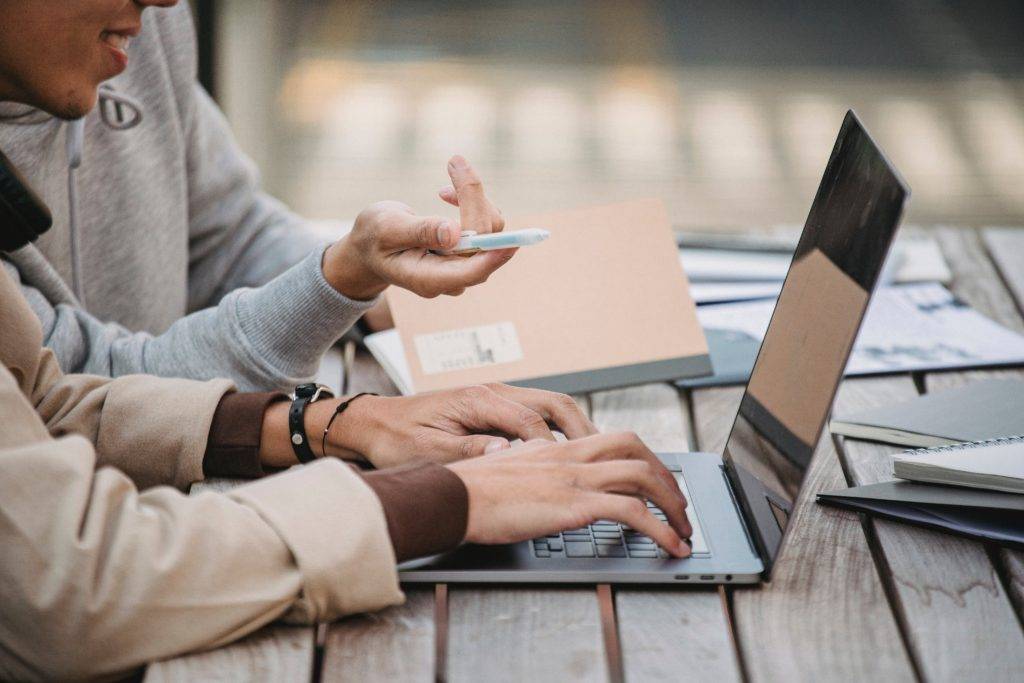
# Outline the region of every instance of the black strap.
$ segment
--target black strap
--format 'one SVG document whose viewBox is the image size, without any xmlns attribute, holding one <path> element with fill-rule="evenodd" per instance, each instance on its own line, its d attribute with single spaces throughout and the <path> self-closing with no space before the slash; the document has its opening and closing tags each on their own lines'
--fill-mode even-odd
<svg viewBox="0 0 1024 683">
<path fill-rule="evenodd" d="M 326 454 L 326 443 L 329 432 L 334 420 L 346 410 L 352 402 L 361 397 L 366 396 L 379 396 L 379 394 L 371 392 L 362 392 L 339 403 L 327 424 L 324 430 L 322 438 L 322 453 Z"/>
<path fill-rule="evenodd" d="M 306 407 L 310 401 L 311 397 L 296 397 L 291 403 L 288 419 L 291 443 L 296 456 L 300 463 L 309 463 L 317 458 L 309 446 L 304 423 L 304 415 Z"/>
</svg>

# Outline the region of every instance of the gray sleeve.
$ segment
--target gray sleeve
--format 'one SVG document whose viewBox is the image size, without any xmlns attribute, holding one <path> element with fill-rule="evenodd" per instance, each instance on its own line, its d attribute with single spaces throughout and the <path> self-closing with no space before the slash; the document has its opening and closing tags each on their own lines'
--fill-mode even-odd
<svg viewBox="0 0 1024 683">
<path fill-rule="evenodd" d="M 5 260 L 3 264 L 22 287 L 22 292 L 43 324 L 44 344 L 53 350 L 64 371 L 113 376 L 139 373 L 203 380 L 221 376 L 232 379 L 241 390 L 286 390 L 313 377 L 323 354 L 359 316 L 375 302 L 354 301 L 338 293 L 324 280 L 320 265 L 322 250 L 317 250 L 260 288 L 240 288 L 223 297 L 216 307 L 206 308 L 178 320 L 161 335 L 130 331 L 118 324 L 100 321 L 82 309 L 66 303 L 53 304 L 40 291 L 21 282 L 16 266 Z"/>
</svg>

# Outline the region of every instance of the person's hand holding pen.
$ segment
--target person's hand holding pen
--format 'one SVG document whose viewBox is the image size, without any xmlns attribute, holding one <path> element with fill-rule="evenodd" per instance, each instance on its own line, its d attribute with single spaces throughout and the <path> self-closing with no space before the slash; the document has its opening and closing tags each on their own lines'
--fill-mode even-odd
<svg viewBox="0 0 1024 683">
<path fill-rule="evenodd" d="M 486 234 L 504 229 L 504 218 L 487 198 L 478 174 L 462 156 L 453 156 L 447 168 L 453 186 L 444 188 L 439 194 L 444 201 L 459 207 L 461 219 L 457 222 L 440 216 L 417 216 L 408 205 L 393 201 L 378 202 L 360 213 L 351 232 L 325 251 L 323 270 L 325 278 L 336 290 L 352 299 L 367 300 L 376 296 L 391 284 L 407 289 L 423 297 L 432 298 L 442 294 L 459 295 L 468 287 L 483 282 L 514 255 L 515 248 L 476 253 L 470 257 L 441 255 L 433 252 L 453 248 L 464 229 Z"/>
</svg>

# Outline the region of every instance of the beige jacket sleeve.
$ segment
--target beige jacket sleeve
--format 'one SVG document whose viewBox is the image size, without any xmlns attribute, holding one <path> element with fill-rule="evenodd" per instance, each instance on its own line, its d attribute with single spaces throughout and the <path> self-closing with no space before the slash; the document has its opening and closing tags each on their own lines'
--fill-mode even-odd
<svg viewBox="0 0 1024 683">
<path fill-rule="evenodd" d="M 382 607 L 402 601 L 384 513 L 375 494 L 341 461 L 326 460 L 236 489 L 228 494 L 207 493 L 190 497 L 163 485 L 140 492 L 138 487 L 162 482 L 183 486 L 201 476 L 201 460 L 212 410 L 228 386 L 131 377 L 115 380 L 62 376 L 39 345 L 38 323 L 4 273 L 0 277 L 0 417 L 0 646 L 0 679 L 73 678 L 121 672 L 149 661 L 229 642 L 279 617 L 309 622 Z"/>
</svg>

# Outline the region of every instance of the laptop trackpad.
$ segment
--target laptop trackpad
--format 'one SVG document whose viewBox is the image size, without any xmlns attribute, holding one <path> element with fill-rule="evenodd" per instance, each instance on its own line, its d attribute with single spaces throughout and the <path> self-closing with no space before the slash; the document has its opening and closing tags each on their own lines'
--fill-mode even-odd
<svg viewBox="0 0 1024 683">
<path fill-rule="evenodd" d="M 700 516 L 698 512 L 688 489 L 684 478 L 681 472 L 673 472 L 681 490 L 686 498 L 690 503 L 687 509 L 687 515 L 693 529 L 693 533 L 690 540 L 693 554 L 707 554 L 709 551 L 700 520 Z"/>
</svg>

